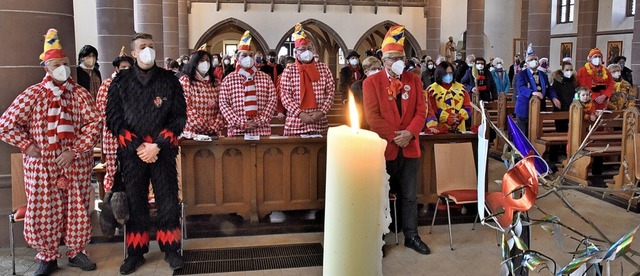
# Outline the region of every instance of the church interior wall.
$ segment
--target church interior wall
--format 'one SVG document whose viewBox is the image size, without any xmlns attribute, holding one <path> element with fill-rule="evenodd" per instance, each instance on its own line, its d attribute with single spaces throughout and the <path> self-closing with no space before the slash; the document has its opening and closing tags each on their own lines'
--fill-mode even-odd
<svg viewBox="0 0 640 276">
<path fill-rule="evenodd" d="M 578 68 L 584 64 L 586 56 L 586 53 L 581 55 L 580 53 L 576 53 L 576 49 L 577 37 L 573 36 L 571 37 L 551 38 L 550 44 L 550 48 L 549 53 L 550 53 L 549 60 L 549 67 L 551 70 L 555 70 L 559 69 L 562 61 L 561 57 L 561 43 L 572 43 L 573 46 L 571 55 L 573 59 L 574 67 Z"/>
<path fill-rule="evenodd" d="M 502 57 L 508 64 L 513 54 L 513 39 L 520 37 L 521 23 L 521 9 L 522 5 L 521 1 L 503 0 L 485 0 L 485 33 L 487 40 L 485 43 L 485 57 Z"/>
<path fill-rule="evenodd" d="M 76 52 L 73 64 L 75 64 L 80 49 L 85 45 L 92 45 L 96 48 L 98 44 L 97 25 L 97 21 L 96 0 L 73 0 L 74 10 L 75 35 L 76 33 L 75 46 Z M 100 59 L 112 60 L 116 57 L 103 57 L 99 55 Z"/>
<path fill-rule="evenodd" d="M 457 49 L 462 48 L 463 35 L 467 27 L 467 0 L 447 0 L 445 1 L 441 1 L 441 35 L 440 39 L 441 43 L 439 51 L 443 56 L 445 52 L 444 48 L 449 36 L 452 36 L 458 46 Z"/>
<path fill-rule="evenodd" d="M 600 0 L 599 3 L 598 26 L 598 31 L 601 32 L 605 31 L 628 30 L 632 30 L 634 22 L 633 21 L 633 17 L 626 17 L 626 0 Z"/>
</svg>

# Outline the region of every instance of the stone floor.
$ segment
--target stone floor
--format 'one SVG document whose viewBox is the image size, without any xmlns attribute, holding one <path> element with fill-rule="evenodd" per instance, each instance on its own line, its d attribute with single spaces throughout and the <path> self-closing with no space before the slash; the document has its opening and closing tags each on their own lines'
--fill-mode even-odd
<svg viewBox="0 0 640 276">
<path fill-rule="evenodd" d="M 395 244 L 393 235 L 387 235 L 386 240 L 388 249 L 387 255 L 383 260 L 383 271 L 385 275 L 498 275 L 500 267 L 500 249 L 496 242 L 496 231 L 478 224 L 473 231 L 470 222 L 452 226 L 455 251 L 450 250 L 448 240 L 447 225 L 436 225 L 430 235 L 428 226 L 418 227 L 423 240 L 431 247 L 432 254 L 425 256 L 416 253 L 402 245 L 402 234 L 400 246 Z M 578 192 L 573 191 L 565 193 L 570 203 L 586 217 L 592 220 L 613 241 L 640 224 L 640 215 Z M 323 242 L 322 232 L 306 233 L 208 238 L 193 238 L 185 241 L 185 249 L 238 247 L 296 243 Z M 90 244 L 87 249 L 91 257 L 98 265 L 98 270 L 91 272 L 82 272 L 76 268 L 69 268 L 65 257 L 59 261 L 60 270 L 54 275 L 117 275 L 119 267 L 123 259 L 122 242 Z M 567 264 L 572 256 L 566 253 L 574 250 L 577 242 L 566 238 L 562 248 L 557 245 L 555 239 L 538 226 L 533 226 L 531 249 L 539 251 L 555 259 L 559 266 Z M 595 231 L 565 208 L 557 197 L 550 196 L 537 201 L 537 206 L 546 212 L 554 214 L 564 223 L 588 235 L 599 237 Z M 150 253 L 146 255 L 147 261 L 134 275 L 172 275 L 171 271 L 163 260 L 163 256 L 159 251 L 156 243 L 152 241 Z M 322 275 L 322 267 L 301 268 L 229 273 L 224 275 Z M 17 251 L 17 275 L 30 275 L 38 268 L 33 259 L 36 251 L 21 246 Z M 612 275 L 627 275 L 638 270 L 627 261 L 621 259 L 611 262 Z M 0 275 L 10 275 L 11 261 L 8 248 L 1 248 L 0 253 Z M 500 162 L 491 160 L 489 178 L 496 179 L 505 172 Z M 529 213 L 532 218 L 540 218 L 544 215 L 534 210 Z M 631 248 L 640 252 L 640 240 L 635 240 Z M 632 260 L 640 264 L 640 256 L 633 256 Z M 490 190 L 497 190 L 496 185 L 490 184 Z M 548 275 L 548 271 L 542 271 L 540 275 Z M 562 234 L 573 234 L 564 229 Z"/>
</svg>

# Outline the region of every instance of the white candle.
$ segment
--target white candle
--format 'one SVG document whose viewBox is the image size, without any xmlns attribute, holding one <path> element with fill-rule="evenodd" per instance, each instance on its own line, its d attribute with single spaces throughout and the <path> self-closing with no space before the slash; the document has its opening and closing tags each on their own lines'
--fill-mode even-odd
<svg viewBox="0 0 640 276">
<path fill-rule="evenodd" d="M 389 187 L 384 154 L 387 143 L 374 132 L 358 129 L 357 116 L 352 95 L 350 95 L 350 109 L 353 127 L 341 126 L 328 128 L 326 183 L 323 268 L 323 275 L 327 276 L 352 275 L 382 275 L 382 254 L 381 249 L 384 243 L 381 236 L 388 231 L 388 226 L 391 222 L 388 197 Z"/>
</svg>

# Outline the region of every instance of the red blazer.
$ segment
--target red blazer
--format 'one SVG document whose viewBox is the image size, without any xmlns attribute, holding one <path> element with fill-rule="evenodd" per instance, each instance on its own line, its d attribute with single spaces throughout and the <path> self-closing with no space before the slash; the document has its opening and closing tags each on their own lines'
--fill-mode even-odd
<svg viewBox="0 0 640 276">
<path fill-rule="evenodd" d="M 419 134 L 424 126 L 426 118 L 426 102 L 422 88 L 422 84 L 420 77 L 410 72 L 404 72 L 401 76 L 401 80 L 404 85 L 409 87 L 408 99 L 402 99 L 402 116 L 400 116 L 397 106 L 396 99 L 389 100 L 387 88 L 391 85 L 387 74 L 384 69 L 382 71 L 366 78 L 363 83 L 363 93 L 365 118 L 371 129 L 388 142 L 385 152 L 385 156 L 386 160 L 395 160 L 398 154 L 399 146 L 392 141 L 397 136 L 394 131 L 406 130 L 410 131 L 414 137 L 406 147 L 402 149 L 404 157 L 411 158 L 419 158 L 421 153 L 419 145 Z M 399 93 L 405 93 L 404 86 Z"/>
</svg>

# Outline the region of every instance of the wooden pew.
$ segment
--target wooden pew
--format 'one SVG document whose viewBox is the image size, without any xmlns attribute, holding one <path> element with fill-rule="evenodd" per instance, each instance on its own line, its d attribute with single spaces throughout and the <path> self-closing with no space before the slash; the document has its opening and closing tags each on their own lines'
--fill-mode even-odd
<svg viewBox="0 0 640 276">
<path fill-rule="evenodd" d="M 497 105 L 497 110 L 496 121 L 494 122 L 498 128 L 506 133 L 507 129 L 507 116 L 512 116 L 515 111 L 515 102 L 511 101 L 512 94 L 500 94 L 498 98 Z M 491 150 L 495 151 L 500 154 L 501 154 L 506 141 L 499 136 L 498 135 L 492 144 L 493 146 Z"/>
<path fill-rule="evenodd" d="M 628 165 L 621 165 L 618 174 L 614 176 L 614 183 L 608 186 L 611 188 L 616 189 L 623 189 L 625 185 L 631 184 L 635 187 L 639 180 L 636 171 L 640 161 L 640 142 L 640 114 L 637 108 L 631 107 L 625 111 L 623 120 L 624 122 L 622 134 L 621 153 L 620 158 L 621 162 L 626 162 Z M 632 192 L 621 192 L 613 194 L 624 199 L 628 200 L 633 196 Z"/>
<path fill-rule="evenodd" d="M 600 128 L 593 133 L 591 137 L 592 143 L 584 149 L 587 151 L 603 151 L 608 143 L 609 146 L 607 150 L 590 156 L 584 156 L 576 160 L 566 174 L 566 178 L 571 181 L 583 185 L 589 185 L 589 171 L 593 157 L 598 156 L 619 156 L 621 151 L 622 135 L 620 131 L 614 131 L 613 128 L 623 127 L 623 111 L 616 111 L 603 114 L 603 120 L 606 120 L 606 126 Z M 569 157 L 575 154 L 585 137 L 588 131 L 588 127 L 593 122 L 586 122 L 584 119 L 584 113 L 582 107 L 578 101 L 574 101 L 570 107 L 569 116 L 569 129 L 567 143 L 567 153 Z M 562 162 L 565 170 L 568 159 Z"/>
<path fill-rule="evenodd" d="M 555 131 L 554 121 L 561 119 L 569 119 L 569 111 L 539 111 L 541 107 L 542 101 L 536 96 L 530 98 L 529 117 L 529 122 L 528 139 L 542 157 L 551 145 L 565 145 L 567 142 L 567 133 L 565 132 L 559 133 Z M 547 127 L 548 123 L 552 125 L 552 130 Z"/>
</svg>

